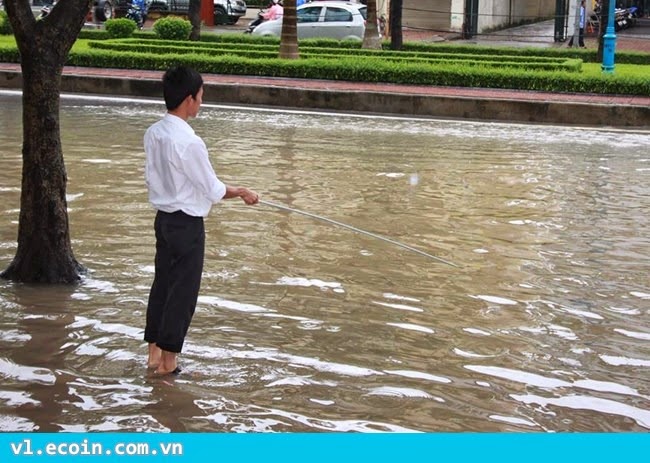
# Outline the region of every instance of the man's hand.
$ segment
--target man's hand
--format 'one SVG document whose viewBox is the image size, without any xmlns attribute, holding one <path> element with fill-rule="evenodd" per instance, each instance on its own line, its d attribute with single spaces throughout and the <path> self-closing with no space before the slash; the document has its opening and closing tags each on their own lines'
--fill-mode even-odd
<svg viewBox="0 0 650 463">
<path fill-rule="evenodd" d="M 226 186 L 226 192 L 223 198 L 228 199 L 240 197 L 248 205 L 253 205 L 258 203 L 259 197 L 257 193 L 244 187 L 230 186 Z"/>
<path fill-rule="evenodd" d="M 246 188 L 241 188 L 241 191 L 240 196 L 247 205 L 253 205 L 258 203 L 259 199 L 259 197 L 257 193 L 253 191 Z"/>
</svg>

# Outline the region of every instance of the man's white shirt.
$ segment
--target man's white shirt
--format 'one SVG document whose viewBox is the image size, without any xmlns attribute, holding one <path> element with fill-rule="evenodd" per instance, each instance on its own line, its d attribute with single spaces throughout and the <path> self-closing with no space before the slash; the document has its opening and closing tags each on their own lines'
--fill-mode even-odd
<svg viewBox="0 0 650 463">
<path fill-rule="evenodd" d="M 145 178 L 149 192 L 149 202 L 158 210 L 171 213 L 180 210 L 191 216 L 206 217 L 211 209 L 212 204 L 219 202 L 226 193 L 226 185 L 218 179 L 210 162 L 206 145 L 186 121 L 167 112 L 164 118 L 151 126 L 146 132 L 144 138 L 144 146 L 146 155 L 145 170 Z"/>
</svg>

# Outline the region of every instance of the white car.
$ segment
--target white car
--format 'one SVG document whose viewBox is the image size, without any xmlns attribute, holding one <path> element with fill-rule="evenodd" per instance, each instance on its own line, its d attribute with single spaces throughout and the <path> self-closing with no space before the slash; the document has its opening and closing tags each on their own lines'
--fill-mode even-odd
<svg viewBox="0 0 650 463">
<path fill-rule="evenodd" d="M 330 38 L 342 40 L 363 40 L 367 15 L 367 9 L 365 5 L 358 3 L 342 1 L 314 1 L 297 7 L 297 30 L 299 39 L 314 38 Z M 252 31 L 252 35 L 281 37 L 282 18 L 277 19 L 263 22 Z"/>
</svg>

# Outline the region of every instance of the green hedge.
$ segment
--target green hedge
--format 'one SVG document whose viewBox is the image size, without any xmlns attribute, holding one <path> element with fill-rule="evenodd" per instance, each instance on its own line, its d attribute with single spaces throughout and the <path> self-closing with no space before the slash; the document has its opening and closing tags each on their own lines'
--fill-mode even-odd
<svg viewBox="0 0 650 463">
<path fill-rule="evenodd" d="M 107 33 L 109 37 L 114 38 L 127 38 L 132 36 L 137 27 L 136 22 L 130 19 L 126 18 L 118 18 L 116 19 L 110 19 L 105 22 L 105 28 Z"/>
<path fill-rule="evenodd" d="M 467 53 L 469 49 L 472 54 L 486 54 L 520 56 L 530 56 L 581 59 L 585 62 L 599 63 L 596 49 L 552 48 L 528 47 L 524 48 L 516 47 L 502 47 L 445 42 L 430 43 L 426 42 L 404 42 L 401 52 Z M 254 44 L 279 44 L 280 39 L 272 37 L 259 37 L 250 35 L 202 33 L 201 42 L 243 43 Z M 352 41 L 341 41 L 333 39 L 320 38 L 300 40 L 301 51 L 304 46 L 310 46 L 343 49 L 361 49 L 361 43 Z M 627 51 L 616 51 L 616 63 L 623 64 L 650 65 L 650 53 Z M 390 50 L 390 42 L 386 41 L 382 44 L 384 50 Z"/>
<path fill-rule="evenodd" d="M 178 40 L 186 40 L 189 38 L 192 28 L 190 21 L 179 17 L 168 16 L 156 20 L 153 26 L 154 33 L 159 37 L 163 39 Z"/>
<path fill-rule="evenodd" d="M 463 64 L 435 65 L 430 64 L 373 60 L 368 61 L 350 57 L 336 60 L 317 58 L 294 60 L 284 60 L 264 58 L 256 59 L 228 55 L 218 56 L 207 56 L 203 54 L 171 54 L 161 55 L 149 53 L 117 52 L 98 50 L 91 50 L 84 52 L 71 52 L 69 65 L 164 70 L 171 66 L 183 63 L 206 73 L 321 79 L 425 85 L 459 86 L 567 92 L 643 95 L 650 95 L 650 79 L 612 75 L 587 75 L 557 71 L 539 71 L 485 68 L 481 66 L 467 66 Z"/>
<path fill-rule="evenodd" d="M 13 34 L 13 32 L 6 12 L 2 10 L 0 10 L 0 35 L 9 35 Z"/>
<path fill-rule="evenodd" d="M 337 49 L 312 47 L 302 47 L 301 52 L 301 57 L 306 59 L 313 58 L 323 58 L 337 60 L 346 57 L 354 56 L 366 60 L 376 60 L 443 65 L 454 64 L 464 64 L 468 66 L 479 66 L 497 68 L 503 67 L 536 70 L 561 70 L 569 72 L 580 72 L 582 60 L 557 58 L 510 56 L 439 53 L 402 53 L 391 51 L 353 50 L 348 53 L 339 53 Z M 126 52 L 130 51 L 163 54 L 189 54 L 230 55 L 251 58 L 276 58 L 278 54 L 278 45 L 268 45 L 213 44 L 155 40 L 148 41 L 134 40 L 122 40 L 118 41 L 89 41 L 89 46 L 93 48 Z"/>
<path fill-rule="evenodd" d="M 597 50 L 593 49 L 555 48 L 551 47 L 547 48 L 533 47 L 522 48 L 473 45 L 450 42 L 429 43 L 425 42 L 404 42 L 402 50 L 394 53 L 410 52 L 419 53 L 461 53 L 519 56 L 580 59 L 584 62 L 598 63 Z M 208 32 L 202 32 L 200 43 L 225 43 L 247 45 L 279 44 L 281 39 L 273 37 L 261 37 L 239 34 L 219 34 Z M 300 40 L 300 50 L 306 47 L 333 48 L 343 50 L 361 49 L 361 44 L 357 42 L 321 38 Z M 650 53 L 627 51 L 616 51 L 616 63 L 623 64 L 650 65 Z M 109 38 L 103 30 L 89 30 L 81 30 L 80 38 L 100 40 Z M 156 35 L 150 31 L 136 31 L 133 36 L 142 39 L 157 39 Z M 390 41 L 382 43 L 385 51 L 390 50 Z"/>
<path fill-rule="evenodd" d="M 597 49 L 556 48 L 548 47 L 550 48 L 531 47 L 523 48 L 507 47 L 475 46 L 464 44 L 442 43 L 430 44 L 415 42 L 408 42 L 404 44 L 403 51 L 430 51 L 434 48 L 441 51 L 452 52 L 456 53 L 461 52 L 465 49 L 471 48 L 471 53 L 482 54 L 507 55 L 549 57 L 555 57 L 576 58 L 588 62 L 598 63 Z M 616 51 L 616 63 L 623 64 L 650 65 L 650 53 L 627 51 Z"/>
<path fill-rule="evenodd" d="M 358 51 L 362 56 L 355 56 L 357 47 L 332 47 L 332 41 L 301 41 L 301 60 L 281 60 L 277 58 L 277 42 L 261 41 L 250 41 L 243 45 L 241 40 L 227 39 L 202 42 L 147 40 L 140 37 L 91 45 L 96 48 L 73 48 L 67 64 L 83 66 L 164 70 L 173 65 L 183 63 L 193 66 L 201 72 L 210 73 L 374 82 L 405 84 L 501 88 L 566 92 L 642 95 L 650 97 L 650 80 L 644 66 L 638 66 L 638 75 L 628 75 L 595 73 L 593 64 L 589 65 L 590 72 L 566 72 L 565 68 L 547 70 L 533 69 L 529 64 L 558 63 L 553 61 L 544 61 L 521 53 L 514 69 L 503 64 L 510 62 L 513 55 L 500 54 L 503 49 L 460 46 L 449 48 L 442 46 L 428 46 L 425 52 L 413 50 L 414 55 L 399 57 L 401 53 Z M 414 59 L 419 53 L 448 52 L 462 49 L 471 60 L 460 59 L 443 61 L 431 59 Z M 0 61 L 18 62 L 20 58 L 16 45 L 0 47 Z M 480 61 L 477 56 L 483 54 L 486 59 L 491 56 L 488 51 L 502 59 L 496 67 Z M 124 51 L 99 49 L 104 46 L 115 47 L 138 43 L 138 51 L 129 50 L 127 45 Z M 579 67 L 580 60 L 563 59 L 565 65 Z M 249 56 L 240 56 L 247 47 L 250 51 Z M 554 58 L 566 57 L 566 51 Z M 318 48 L 316 42 L 327 46 Z M 622 61 L 617 54 L 617 64 Z M 551 55 L 541 54 L 547 58 Z M 93 37 L 101 37 L 95 33 Z"/>
<path fill-rule="evenodd" d="M 528 63 L 561 63 L 571 58 L 560 56 L 542 56 L 495 53 L 488 54 L 484 53 L 474 53 L 471 49 L 466 47 L 458 51 L 453 51 L 437 49 L 422 51 L 406 51 L 380 50 L 356 48 L 343 48 L 331 47 L 329 43 L 318 45 L 307 42 L 301 42 L 300 52 L 344 55 L 393 57 L 408 58 L 430 58 L 434 59 L 447 58 L 471 59 L 488 61 L 495 60 L 521 61 Z M 151 40 L 143 41 L 139 39 L 108 41 L 90 41 L 88 46 L 107 49 L 112 48 L 126 50 L 125 44 L 140 47 L 149 47 L 153 50 L 157 47 L 168 47 L 173 46 L 196 50 L 217 51 L 229 50 L 236 51 L 273 51 L 277 53 L 279 49 L 279 42 L 271 43 L 212 42 L 197 42 L 158 40 Z"/>
</svg>

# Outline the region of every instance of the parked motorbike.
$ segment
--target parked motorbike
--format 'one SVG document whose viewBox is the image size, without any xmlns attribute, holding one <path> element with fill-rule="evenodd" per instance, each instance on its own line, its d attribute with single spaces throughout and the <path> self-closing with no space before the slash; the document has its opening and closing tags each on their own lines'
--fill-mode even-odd
<svg viewBox="0 0 650 463">
<path fill-rule="evenodd" d="M 51 3 L 43 5 L 39 12 L 38 17 L 37 15 L 36 20 L 43 19 L 49 15 L 56 2 Z"/>
<path fill-rule="evenodd" d="M 140 6 L 133 3 L 129 3 L 125 17 L 134 21 L 137 25 L 138 29 L 143 29 L 146 18 L 147 12 Z"/>
<path fill-rule="evenodd" d="M 615 22 L 614 20 L 615 31 L 619 31 L 636 25 L 638 14 L 638 7 L 630 7 L 632 8 L 618 9 L 615 10 Z"/>
<path fill-rule="evenodd" d="M 40 9 L 39 14 L 36 19 L 39 20 L 43 19 L 48 16 L 51 11 L 51 7 L 49 5 L 45 5 Z"/>
</svg>

